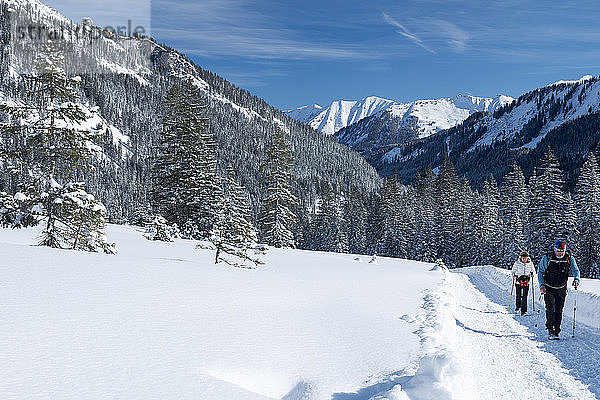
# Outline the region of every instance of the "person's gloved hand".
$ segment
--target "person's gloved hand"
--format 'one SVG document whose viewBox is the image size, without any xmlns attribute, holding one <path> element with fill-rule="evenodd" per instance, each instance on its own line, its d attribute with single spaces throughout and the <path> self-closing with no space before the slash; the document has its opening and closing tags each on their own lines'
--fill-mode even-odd
<svg viewBox="0 0 600 400">
<path fill-rule="evenodd" d="M 546 294 L 546 290 L 545 286 L 541 286 L 540 288 L 540 292 L 543 296 L 544 295 Z"/>
<path fill-rule="evenodd" d="M 577 289 L 579 285 L 579 281 L 578 280 L 574 280 L 573 283 L 573 287 L 574 285 L 575 289 Z"/>
</svg>

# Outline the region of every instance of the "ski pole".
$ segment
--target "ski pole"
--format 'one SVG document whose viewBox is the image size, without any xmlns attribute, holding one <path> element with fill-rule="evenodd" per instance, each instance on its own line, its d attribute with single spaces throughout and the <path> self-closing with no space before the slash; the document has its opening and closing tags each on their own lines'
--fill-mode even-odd
<svg viewBox="0 0 600 400">
<path fill-rule="evenodd" d="M 511 283 L 511 289 L 509 298 L 508 307 L 508 313 L 511 313 L 511 307 L 510 309 L 511 304 L 512 296 L 514 285 L 514 278 L 513 276 Z"/>
<path fill-rule="evenodd" d="M 535 312 L 535 285 L 533 279 L 533 275 L 531 280 L 532 296 L 532 300 L 533 312 Z"/>
<path fill-rule="evenodd" d="M 576 325 L 576 312 L 577 294 L 577 287 L 575 287 L 575 296 L 573 314 L 573 325 L 572 338 L 574 338 L 575 329 Z"/>
<path fill-rule="evenodd" d="M 542 294 L 540 293 L 539 299 L 538 301 L 540 304 L 539 308 L 538 306 L 536 321 L 535 325 L 536 331 L 536 337 L 537 335 L 539 318 L 541 309 L 541 304 Z"/>
</svg>

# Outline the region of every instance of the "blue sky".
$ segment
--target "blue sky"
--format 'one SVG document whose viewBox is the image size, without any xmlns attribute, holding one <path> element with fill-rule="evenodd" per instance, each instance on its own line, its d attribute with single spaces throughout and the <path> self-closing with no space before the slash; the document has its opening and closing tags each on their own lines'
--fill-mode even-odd
<svg viewBox="0 0 600 400">
<path fill-rule="evenodd" d="M 600 3 L 593 1 L 552 2 L 548 1 L 480 1 L 438 0 L 398 1 L 383 0 L 365 1 L 309 0 L 297 1 L 203 0 L 199 1 L 161 0 L 145 1 L 92 0 L 84 2 L 69 0 L 49 0 L 48 3 L 75 20 L 89 14 L 97 24 L 117 24 L 109 21 L 133 19 L 150 26 L 153 37 L 186 54 L 198 64 L 222 76 L 282 109 L 313 103 L 325 105 L 335 99 L 354 99 L 374 95 L 401 101 L 452 96 L 462 93 L 484 96 L 507 94 L 515 97 L 527 91 L 561 79 L 577 79 L 585 74 L 600 75 Z"/>
</svg>

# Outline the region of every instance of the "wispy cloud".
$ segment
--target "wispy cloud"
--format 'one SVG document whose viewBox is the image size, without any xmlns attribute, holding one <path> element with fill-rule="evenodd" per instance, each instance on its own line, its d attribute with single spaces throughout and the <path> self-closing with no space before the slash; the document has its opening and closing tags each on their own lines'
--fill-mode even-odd
<svg viewBox="0 0 600 400">
<path fill-rule="evenodd" d="M 469 34 L 453 23 L 445 20 L 437 19 L 432 19 L 430 25 L 430 26 L 436 29 L 442 40 L 445 40 L 456 53 L 461 53 L 468 49 L 468 42 L 470 38 Z"/>
<path fill-rule="evenodd" d="M 409 39 L 419 46 L 432 54 L 436 54 L 437 52 L 425 45 L 425 44 L 421 38 L 415 34 L 410 32 L 407 28 L 391 16 L 384 12 L 383 15 L 384 20 L 390 25 L 400 29 L 396 31 L 396 32 L 405 37 Z"/>
<path fill-rule="evenodd" d="M 300 60 L 311 59 L 334 60 L 365 60 L 380 57 L 374 50 L 356 43 L 323 39 L 307 36 L 305 32 L 287 26 L 275 16 L 258 11 L 255 6 L 247 0 L 208 0 L 196 3 L 185 3 L 175 0 L 161 0 L 153 2 L 153 27 L 160 40 L 177 43 L 178 47 L 187 54 L 208 57 L 222 57 L 233 56 L 257 60 L 263 59 L 276 60 Z"/>
</svg>

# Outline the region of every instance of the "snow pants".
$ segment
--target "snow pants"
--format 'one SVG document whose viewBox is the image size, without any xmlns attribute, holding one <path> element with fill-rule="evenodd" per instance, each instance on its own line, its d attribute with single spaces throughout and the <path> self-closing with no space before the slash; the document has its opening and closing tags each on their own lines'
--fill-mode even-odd
<svg viewBox="0 0 600 400">
<path fill-rule="evenodd" d="M 546 287 L 546 293 L 544 297 L 546 308 L 546 328 L 558 335 L 561 329 L 562 315 L 567 291 L 566 287 L 559 289 L 557 289 Z"/>
<path fill-rule="evenodd" d="M 520 309 L 522 313 L 526 313 L 528 304 L 527 303 L 529 287 L 528 285 L 521 285 L 518 281 L 515 283 L 516 289 L 516 310 Z"/>
</svg>

